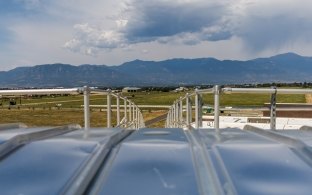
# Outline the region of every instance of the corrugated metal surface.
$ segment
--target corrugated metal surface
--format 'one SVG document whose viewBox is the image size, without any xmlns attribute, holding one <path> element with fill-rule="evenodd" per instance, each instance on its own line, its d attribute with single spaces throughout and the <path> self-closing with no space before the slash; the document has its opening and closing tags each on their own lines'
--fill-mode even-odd
<svg viewBox="0 0 312 195">
<path fill-rule="evenodd" d="M 99 181 L 95 184 L 94 189 L 91 194 L 137 194 L 174 195 L 172 194 L 183 195 L 190 194 L 194 195 L 199 194 L 198 191 L 194 169 L 192 163 L 192 158 L 188 142 L 183 130 L 179 129 L 162 130 L 160 129 L 143 129 L 140 131 L 136 132 L 123 141 L 118 149 L 111 156 L 110 162 L 104 168 L 100 174 Z"/>
<path fill-rule="evenodd" d="M 228 129 L 221 132 L 220 136 L 211 131 L 200 130 L 199 132 L 202 142 L 206 148 L 207 155 L 213 162 L 214 170 L 216 170 L 220 182 L 225 192 L 229 189 L 236 194 L 311 194 L 312 170 L 310 162 L 306 160 L 311 158 L 312 156 L 303 156 L 299 153 L 302 148 L 297 148 L 284 143 L 282 139 L 278 140 L 273 136 L 269 136 L 261 135 L 255 132 L 248 132 L 240 130 Z M 311 138 L 312 133 L 308 134 Z"/>
<path fill-rule="evenodd" d="M 22 126 L 2 126 L 0 133 L 0 152 L 2 151 L 0 166 L 0 194 L 105 194 L 114 195 L 125 194 L 129 195 L 146 194 L 194 195 L 199 194 L 300 194 L 310 195 L 312 191 L 312 157 L 311 153 L 312 137 L 312 130 L 269 131 L 253 128 L 249 130 L 231 129 L 222 129 L 219 134 L 212 130 L 205 129 L 188 131 L 180 129 L 142 129 L 138 131 L 134 131 L 119 129 L 91 129 L 89 138 L 83 138 L 83 130 L 76 126 L 68 126 L 60 128 L 26 128 Z"/>
<path fill-rule="evenodd" d="M 40 140 L 30 141 L 27 145 L 22 145 L 9 153 L 1 159 L 0 166 L 0 194 L 51 194 L 82 194 L 89 183 L 96 173 L 98 168 L 112 146 L 131 132 L 120 129 L 91 129 L 92 132 L 89 138 L 83 138 L 83 132 L 80 128 L 74 131 Z M 50 128 L 32 128 L 28 129 L 22 128 L 20 129 L 1 130 L 0 135 L 2 142 L 0 146 L 8 142 L 17 135 L 23 135 L 35 132 L 41 132 Z"/>
</svg>

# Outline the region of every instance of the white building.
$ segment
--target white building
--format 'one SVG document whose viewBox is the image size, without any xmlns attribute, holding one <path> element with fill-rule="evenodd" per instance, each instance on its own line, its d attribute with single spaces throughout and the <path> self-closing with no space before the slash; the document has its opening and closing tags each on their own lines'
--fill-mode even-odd
<svg viewBox="0 0 312 195">
<path fill-rule="evenodd" d="M 141 90 L 141 88 L 133 87 L 126 87 L 122 89 L 122 92 L 127 93 L 133 93 L 137 92 Z"/>
</svg>

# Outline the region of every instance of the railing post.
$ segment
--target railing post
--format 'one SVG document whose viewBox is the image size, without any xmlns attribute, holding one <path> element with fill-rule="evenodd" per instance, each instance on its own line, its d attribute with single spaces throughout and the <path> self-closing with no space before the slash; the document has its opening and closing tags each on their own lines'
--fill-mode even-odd
<svg viewBox="0 0 312 195">
<path fill-rule="evenodd" d="M 135 106 L 133 102 L 132 105 L 133 111 L 132 109 L 133 113 L 133 117 L 132 120 L 134 123 L 133 124 L 135 129 L 135 119 L 136 121 L 135 116 Z"/>
<path fill-rule="evenodd" d="M 146 126 L 144 124 L 143 116 L 141 112 L 140 115 L 141 122 L 140 126 L 142 127 Z"/>
<path fill-rule="evenodd" d="M 85 130 L 84 133 L 84 137 L 87 137 L 89 135 L 90 123 L 90 88 L 88 86 L 84 86 L 83 90 L 84 98 L 84 126 Z"/>
<path fill-rule="evenodd" d="M 169 109 L 169 112 L 167 114 L 166 127 L 169 128 L 170 121 L 171 115 L 170 117 L 171 112 Z"/>
<path fill-rule="evenodd" d="M 124 101 L 124 118 L 125 122 L 124 120 L 125 124 L 127 124 L 127 118 L 128 120 L 127 114 L 128 116 L 127 109 L 127 98 L 125 98 Z"/>
<path fill-rule="evenodd" d="M 109 91 L 107 95 L 107 128 L 111 128 L 112 124 L 111 126 L 111 92 Z"/>
<path fill-rule="evenodd" d="M 135 105 L 134 107 L 134 129 L 138 128 L 137 127 L 137 109 Z M 133 103 L 133 105 L 134 105 L 134 104 Z"/>
<path fill-rule="evenodd" d="M 177 101 L 175 105 L 176 119 L 175 118 L 176 123 L 176 127 L 179 127 L 179 102 Z"/>
<path fill-rule="evenodd" d="M 220 104 L 220 86 L 216 85 L 215 84 L 214 91 L 214 127 L 217 133 L 218 131 L 219 133 L 219 126 Z"/>
<path fill-rule="evenodd" d="M 130 104 L 128 104 L 129 106 L 129 110 L 128 108 L 129 112 L 129 122 L 133 121 L 132 120 L 132 108 L 130 100 L 128 103 Z"/>
<path fill-rule="evenodd" d="M 136 107 L 136 120 L 137 126 L 136 124 L 136 129 L 139 129 L 140 120 L 139 113 L 139 109 L 140 108 Z"/>
<path fill-rule="evenodd" d="M 117 126 L 120 125 L 120 96 L 118 92 L 116 100 L 117 108 Z"/>
<path fill-rule="evenodd" d="M 190 122 L 190 111 L 191 113 L 190 106 L 190 98 L 188 92 L 186 95 L 186 121 L 187 127 L 189 130 Z"/>
<path fill-rule="evenodd" d="M 171 127 L 174 128 L 175 126 L 175 107 L 173 104 L 171 114 Z"/>
<path fill-rule="evenodd" d="M 175 101 L 174 104 L 172 106 L 172 122 L 174 128 L 175 126 Z"/>
<path fill-rule="evenodd" d="M 199 117 L 198 124 L 199 122 L 199 127 L 202 127 L 203 126 L 202 121 L 202 111 L 203 101 L 202 94 L 199 94 L 198 99 L 199 97 L 198 101 L 199 111 L 198 115 Z"/>
<path fill-rule="evenodd" d="M 275 88 L 275 93 L 271 94 L 271 98 L 270 113 L 270 129 L 272 130 L 276 130 L 276 98 L 277 92 L 276 87 L 272 87 L 274 90 Z"/>
<path fill-rule="evenodd" d="M 139 127 L 139 109 L 136 105 L 136 129 L 140 128 Z"/>
<path fill-rule="evenodd" d="M 171 106 L 170 111 L 170 120 L 169 121 L 170 127 L 174 127 L 172 126 L 174 117 L 173 114 L 174 116 L 173 112 L 174 112 L 173 109 L 174 109 L 173 106 Z"/>
<path fill-rule="evenodd" d="M 199 96 L 198 89 L 196 89 L 195 92 L 195 128 L 198 129 L 199 127 Z"/>
<path fill-rule="evenodd" d="M 179 116 L 180 114 L 180 122 L 179 120 L 180 123 L 180 127 L 183 121 L 183 101 L 181 96 L 179 103 L 180 112 Z"/>
<path fill-rule="evenodd" d="M 192 123 L 193 117 L 192 119 L 193 115 L 193 110 L 192 103 L 193 105 L 191 97 L 189 97 L 189 122 L 190 126 Z"/>
</svg>

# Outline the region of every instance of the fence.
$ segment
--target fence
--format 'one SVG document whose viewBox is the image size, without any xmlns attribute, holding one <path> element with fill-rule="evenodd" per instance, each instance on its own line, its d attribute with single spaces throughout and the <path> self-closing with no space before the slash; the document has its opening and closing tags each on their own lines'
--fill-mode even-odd
<svg viewBox="0 0 312 195">
<path fill-rule="evenodd" d="M 276 94 L 312 94 L 312 89 L 278 89 L 275 87 L 265 89 L 263 88 L 221 88 L 217 84 L 212 88 L 200 90 L 196 89 L 194 93 L 187 94 L 183 97 L 181 97 L 177 100 L 174 103 L 170 108 L 167 116 L 166 125 L 167 128 L 180 127 L 189 129 L 193 128 L 197 129 L 202 127 L 202 109 L 203 103 L 202 94 L 214 94 L 214 127 L 216 131 L 219 131 L 220 105 L 220 95 L 225 94 L 243 93 L 256 94 L 271 94 L 270 109 L 270 128 L 275 131 L 276 127 Z M 192 107 L 193 103 L 190 99 L 194 96 L 194 103 L 195 105 L 194 112 Z M 192 118 L 195 111 L 195 119 L 193 122 Z"/>
<path fill-rule="evenodd" d="M 115 127 L 121 127 L 126 128 L 137 129 L 141 128 L 145 126 L 142 113 L 138 107 L 131 101 L 117 93 L 113 93 L 110 91 L 90 88 L 86 86 L 81 88 L 57 89 L 34 89 L 28 90 L 30 89 L 22 90 L 0 90 L 0 95 L 4 96 L 9 95 L 13 96 L 22 95 L 46 95 L 55 94 L 59 95 L 66 94 L 83 94 L 84 98 L 84 126 L 86 135 L 88 135 L 90 127 L 90 96 L 91 92 L 95 92 L 100 93 L 107 96 L 107 128 L 112 128 L 112 98 L 116 98 L 116 119 L 117 123 Z"/>
</svg>

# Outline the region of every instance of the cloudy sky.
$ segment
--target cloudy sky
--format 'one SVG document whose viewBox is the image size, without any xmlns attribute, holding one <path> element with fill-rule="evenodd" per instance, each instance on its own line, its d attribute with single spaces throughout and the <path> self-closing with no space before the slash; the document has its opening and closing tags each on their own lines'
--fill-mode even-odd
<svg viewBox="0 0 312 195">
<path fill-rule="evenodd" d="M 286 52 L 294 52 L 307 56 L 312 56 L 312 0 L 306 0 L 0 0 L 0 70 L 7 70 L 20 66 L 52 63 L 89 64 L 96 64 L 117 65 L 134 59 L 151 60 L 161 60 L 171 58 L 183 58 L 214 57 L 220 59 L 250 59 L 258 57 L 264 57 Z"/>
</svg>

